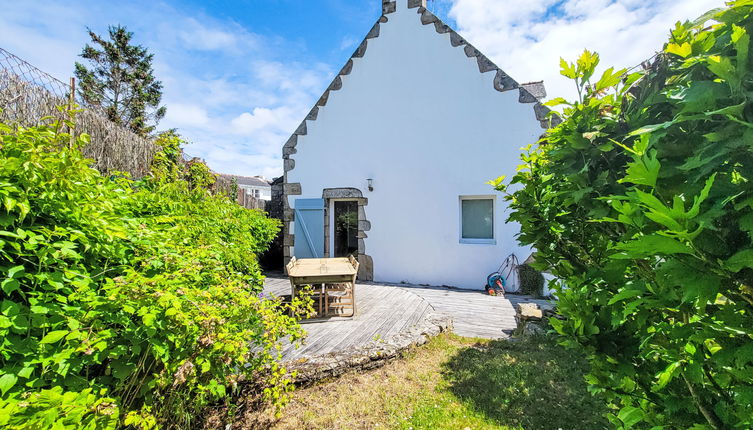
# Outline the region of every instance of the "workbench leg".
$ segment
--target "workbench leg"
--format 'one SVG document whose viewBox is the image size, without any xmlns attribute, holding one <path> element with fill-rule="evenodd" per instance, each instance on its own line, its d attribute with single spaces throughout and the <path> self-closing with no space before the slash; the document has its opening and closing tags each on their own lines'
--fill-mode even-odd
<svg viewBox="0 0 753 430">
<path fill-rule="evenodd" d="M 322 294 L 324 298 L 324 317 L 330 316 L 329 315 L 329 304 L 327 288 L 327 284 L 323 284 L 322 290 Z"/>
<path fill-rule="evenodd" d="M 291 284 L 291 307 L 289 308 L 289 312 L 291 317 L 294 317 L 292 304 L 295 299 L 296 295 L 296 289 L 295 284 L 292 279 L 289 279 Z"/>
<path fill-rule="evenodd" d="M 319 292 L 319 318 L 323 317 L 322 313 L 323 311 L 323 306 L 324 288 L 324 284 L 318 284 Z"/>
</svg>

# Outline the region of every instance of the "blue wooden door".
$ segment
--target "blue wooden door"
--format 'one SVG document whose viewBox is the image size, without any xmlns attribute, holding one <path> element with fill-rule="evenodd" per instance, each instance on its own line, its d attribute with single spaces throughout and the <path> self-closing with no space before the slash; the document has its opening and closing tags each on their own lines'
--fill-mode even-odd
<svg viewBox="0 0 753 430">
<path fill-rule="evenodd" d="M 296 258 L 322 258 L 324 254 L 324 199 L 295 199 L 294 231 L 295 239 L 294 254 Z"/>
</svg>

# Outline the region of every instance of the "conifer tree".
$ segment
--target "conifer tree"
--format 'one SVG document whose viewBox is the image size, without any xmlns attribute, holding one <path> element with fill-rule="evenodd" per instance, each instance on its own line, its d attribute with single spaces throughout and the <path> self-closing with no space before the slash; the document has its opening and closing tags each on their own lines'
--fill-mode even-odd
<svg viewBox="0 0 753 430">
<path fill-rule="evenodd" d="M 102 107 L 111 121 L 129 128 L 143 137 L 153 132 L 160 119 L 164 117 L 167 108 L 160 106 L 162 95 L 162 83 L 155 78 L 152 67 L 153 55 L 144 47 L 132 44 L 133 33 L 128 31 L 125 27 L 119 25 L 108 27 L 109 41 L 87 28 L 92 44 L 86 44 L 80 56 L 89 62 L 89 67 L 76 61 L 75 74 L 79 83 L 78 93 L 86 105 Z"/>
</svg>

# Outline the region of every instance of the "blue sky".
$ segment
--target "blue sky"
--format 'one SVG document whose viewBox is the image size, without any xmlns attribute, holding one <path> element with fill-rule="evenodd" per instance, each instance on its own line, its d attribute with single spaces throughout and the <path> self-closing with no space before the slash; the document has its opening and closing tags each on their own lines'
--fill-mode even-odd
<svg viewBox="0 0 753 430">
<path fill-rule="evenodd" d="M 135 40 L 155 54 L 155 71 L 165 85 L 163 101 L 169 111 L 160 128 L 177 128 L 192 143 L 187 149 L 188 154 L 204 158 L 216 172 L 273 177 L 282 173 L 280 148 L 379 16 L 382 0 L 190 0 L 72 1 L 0 0 L 0 46 L 66 82 L 81 49 L 87 41 L 86 27 L 103 34 L 109 25 L 122 24 L 135 33 Z M 694 18 L 710 8 L 723 5 L 721 0 L 656 0 L 650 2 L 631 0 L 433 0 L 428 6 L 520 82 L 544 79 L 550 96 L 572 96 L 572 85 L 558 75 L 558 57 L 573 58 L 585 47 L 600 52 L 604 65 L 633 66 L 658 50 L 675 20 Z"/>
</svg>

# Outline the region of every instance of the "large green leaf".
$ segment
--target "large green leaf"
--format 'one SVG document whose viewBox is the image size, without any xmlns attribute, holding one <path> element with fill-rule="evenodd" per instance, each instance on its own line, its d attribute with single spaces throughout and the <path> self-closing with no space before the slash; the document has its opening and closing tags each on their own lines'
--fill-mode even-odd
<svg viewBox="0 0 753 430">
<path fill-rule="evenodd" d="M 16 375 L 8 373 L 0 376 L 0 394 L 5 395 L 16 383 L 18 379 Z"/>
<path fill-rule="evenodd" d="M 673 362 L 665 369 L 657 375 L 657 379 L 656 388 L 660 390 L 664 388 L 674 377 L 677 372 L 680 368 L 682 364 L 681 362 Z"/>
<path fill-rule="evenodd" d="M 5 294 L 9 296 L 11 293 L 19 289 L 21 287 L 20 286 L 19 282 L 15 279 L 4 279 L 0 284 L 2 291 L 6 293 Z"/>
<path fill-rule="evenodd" d="M 631 406 L 625 406 L 618 412 L 618 417 L 626 429 L 630 429 L 643 420 L 645 413 L 641 409 Z"/>
<path fill-rule="evenodd" d="M 666 52 L 677 55 L 683 58 L 686 58 L 692 54 L 692 46 L 687 42 L 681 44 L 671 43 L 667 44 Z"/>
<path fill-rule="evenodd" d="M 651 235 L 643 236 L 631 241 L 620 243 L 614 247 L 623 252 L 613 255 L 612 258 L 621 259 L 641 259 L 662 254 L 666 255 L 681 254 L 692 254 L 693 250 L 683 243 L 671 238 L 655 234 Z"/>
<path fill-rule="evenodd" d="M 51 331 L 44 336 L 40 341 L 41 344 L 46 344 L 53 343 L 57 342 L 66 336 L 70 332 L 67 330 L 54 330 L 56 331 Z"/>
<path fill-rule="evenodd" d="M 575 79 L 577 75 L 576 74 L 576 68 L 574 64 L 566 62 L 563 58 L 560 58 L 560 64 L 561 72 L 560 70 L 561 75 L 571 79 Z"/>
<path fill-rule="evenodd" d="M 642 289 L 637 289 L 625 288 L 615 295 L 609 300 L 608 305 L 611 305 L 624 300 L 639 296 L 646 291 Z"/>
<path fill-rule="evenodd" d="M 753 249 L 746 249 L 741 251 L 740 251 L 731 257 L 726 261 L 725 265 L 727 269 L 734 273 L 738 272 L 744 268 L 753 268 Z"/>
<path fill-rule="evenodd" d="M 631 183 L 641 185 L 646 185 L 652 187 L 656 185 L 661 165 L 656 156 L 656 151 L 653 150 L 641 156 L 634 156 L 634 161 L 628 164 L 625 177 L 619 180 L 620 183 Z"/>
<path fill-rule="evenodd" d="M 619 83 L 622 79 L 627 69 L 622 69 L 615 71 L 612 66 L 603 72 L 602 76 L 599 80 L 595 85 L 595 91 L 601 91 L 607 88 L 609 88 Z"/>
</svg>

